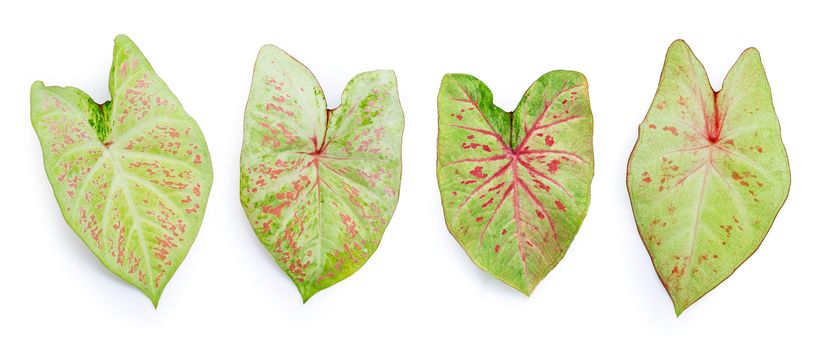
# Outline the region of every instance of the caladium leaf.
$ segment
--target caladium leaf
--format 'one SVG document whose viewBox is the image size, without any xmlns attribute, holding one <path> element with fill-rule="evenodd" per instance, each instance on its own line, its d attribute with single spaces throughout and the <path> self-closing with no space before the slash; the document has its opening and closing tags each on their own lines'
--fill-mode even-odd
<svg viewBox="0 0 819 350">
<path fill-rule="evenodd" d="M 296 285 L 305 302 L 314 294 L 348 277 L 360 268 L 375 251 L 397 204 L 401 172 L 401 141 L 403 129 L 403 113 L 398 98 L 395 74 L 390 71 L 372 71 L 359 74 L 352 79 L 343 92 L 341 106 L 328 111 L 322 90 L 311 71 L 279 48 L 267 44 L 260 50 L 255 66 L 250 94 L 245 113 L 244 138 L 241 159 L 241 201 L 255 234 L 280 266 Z"/>
<path fill-rule="evenodd" d="M 554 71 L 541 76 L 528 90 L 513 113 L 508 113 L 493 105 L 492 93 L 481 81 L 469 75 L 451 74 L 444 76 L 438 98 L 439 128 L 437 173 L 446 222 L 450 231 L 477 265 L 511 286 L 528 295 L 563 257 L 583 221 L 589 204 L 593 164 L 592 139 L 593 125 L 586 80 L 581 73 L 569 71 Z"/>
<path fill-rule="evenodd" d="M 745 50 L 728 73 L 719 92 L 713 91 L 703 66 L 683 41 L 676 41 L 669 48 L 656 96 L 646 117 L 639 130 L 639 137 L 629 163 L 627 182 L 637 226 L 659 276 L 673 301 L 677 315 L 732 274 L 758 247 L 771 226 L 788 193 L 790 181 L 789 166 L 772 102 L 770 89 L 757 49 Z"/>
<path fill-rule="evenodd" d="M 156 73 L 141 52 L 129 38 L 121 35 L 115 38 L 113 62 L 109 79 L 109 88 L 112 100 L 99 105 L 83 92 L 71 87 L 47 87 L 38 81 L 31 87 L 31 120 L 42 146 L 46 172 L 65 220 L 106 267 L 124 280 L 144 292 L 156 306 L 164 288 L 186 255 L 198 232 L 205 210 L 212 181 L 212 169 L 208 149 L 199 127 Z"/>
</svg>

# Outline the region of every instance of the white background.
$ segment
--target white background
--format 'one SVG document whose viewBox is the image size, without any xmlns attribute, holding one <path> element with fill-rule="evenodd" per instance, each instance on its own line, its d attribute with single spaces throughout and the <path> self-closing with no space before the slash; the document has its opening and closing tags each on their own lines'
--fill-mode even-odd
<svg viewBox="0 0 819 350">
<path fill-rule="evenodd" d="M 73 1 L 32 1 L 0 4 L 0 137 L 2 237 L 0 244 L 0 348 L 9 349 L 78 344 L 91 348 L 236 348 L 252 346 L 273 349 L 308 348 L 498 348 L 557 349 L 578 347 L 691 348 L 816 347 L 819 286 L 817 270 L 817 136 L 817 9 L 785 1 L 754 2 L 678 1 L 669 4 L 610 1 L 588 4 L 572 1 L 538 5 L 507 0 L 393 4 L 386 1 L 312 3 L 305 1 L 176 5 L 163 1 L 81 3 Z M 378 251 L 358 273 L 302 304 L 296 289 L 257 241 L 246 220 L 237 196 L 243 112 L 257 49 L 268 42 L 279 46 L 311 68 L 324 88 L 331 106 L 337 105 L 345 82 L 358 72 L 382 68 L 396 70 L 405 115 L 404 172 L 400 202 Z M 626 162 L 657 85 L 667 46 L 676 38 L 685 38 L 703 63 L 716 87 L 744 48 L 759 48 L 771 85 L 793 173 L 791 194 L 761 248 L 735 274 L 677 318 L 636 231 L 625 186 Z M 83 89 L 100 102 L 108 99 L 107 84 L 114 35 L 129 34 L 206 133 L 216 175 L 207 212 L 198 238 L 155 309 L 146 297 L 105 270 L 64 222 L 45 176 L 40 147 L 29 120 L 29 85 L 36 80 Z M 445 228 L 435 176 L 436 98 L 443 73 L 468 72 L 488 83 L 501 107 L 511 110 L 532 80 L 552 69 L 576 69 L 588 76 L 595 126 L 596 170 L 589 213 L 566 257 L 528 298 L 475 267 Z"/>
</svg>

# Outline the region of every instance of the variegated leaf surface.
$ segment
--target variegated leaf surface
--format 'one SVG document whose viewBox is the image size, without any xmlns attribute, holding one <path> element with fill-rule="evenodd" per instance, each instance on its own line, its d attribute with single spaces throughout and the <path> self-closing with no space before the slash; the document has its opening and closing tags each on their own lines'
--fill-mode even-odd
<svg viewBox="0 0 819 350">
<path fill-rule="evenodd" d="M 593 174 L 592 132 L 593 126 L 586 79 L 581 73 L 570 71 L 554 71 L 544 75 L 532 84 L 512 114 L 494 106 L 492 94 L 488 87 L 476 78 L 463 74 L 448 74 L 443 78 L 438 98 L 439 128 L 437 174 L 447 227 L 476 265 L 528 296 L 536 286 L 562 259 L 584 219 L 590 200 L 590 185 Z"/>
<path fill-rule="evenodd" d="M 98 104 L 82 91 L 71 87 L 44 86 L 42 82 L 35 82 L 31 89 L 31 122 L 41 142 L 46 172 L 65 220 L 107 269 L 145 293 L 156 306 L 164 288 L 185 257 L 195 239 L 203 218 L 212 181 L 211 161 L 205 140 L 197 124 L 183 109 L 180 103 L 164 82 L 160 79 L 136 45 L 126 36 L 120 35 L 115 39 L 114 56 L 109 79 L 110 101 Z"/>
<path fill-rule="evenodd" d="M 789 192 L 790 176 L 788 160 L 781 138 L 778 120 L 773 107 L 770 87 L 757 50 L 752 48 L 743 52 L 724 80 L 722 89 L 716 93 L 712 88 L 704 68 L 685 42 L 677 40 L 669 48 L 656 96 L 639 130 L 639 137 L 628 165 L 627 184 L 638 229 L 659 277 L 669 294 L 678 315 L 693 303 L 731 275 L 760 246 Z"/>
<path fill-rule="evenodd" d="M 278 48 L 269 44 L 260 50 L 255 66 L 250 94 L 245 112 L 244 137 L 241 158 L 241 202 L 257 236 L 278 264 L 296 285 L 305 302 L 316 293 L 348 277 L 360 268 L 375 251 L 397 204 L 401 174 L 401 143 L 403 128 L 403 114 L 398 97 L 395 74 L 390 71 L 370 71 L 355 76 L 343 91 L 341 106 L 328 111 L 323 91 L 309 69 Z"/>
</svg>

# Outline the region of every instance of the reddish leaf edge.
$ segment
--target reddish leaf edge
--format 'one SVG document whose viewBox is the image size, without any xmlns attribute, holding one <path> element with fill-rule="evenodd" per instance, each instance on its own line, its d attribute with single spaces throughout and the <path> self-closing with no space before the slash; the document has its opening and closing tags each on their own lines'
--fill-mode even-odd
<svg viewBox="0 0 819 350">
<path fill-rule="evenodd" d="M 439 188 L 441 205 L 441 209 L 445 218 L 445 224 L 450 234 L 461 248 L 461 252 L 467 256 L 473 264 L 495 279 L 500 281 L 529 297 L 540 283 L 556 268 L 565 256 L 573 240 L 565 247 L 564 246 L 557 258 L 548 268 L 549 272 L 540 279 L 529 285 L 529 289 L 522 289 L 517 286 L 511 281 L 501 276 L 496 275 L 468 254 L 466 248 L 458 239 L 449 223 L 450 219 L 446 214 L 443 208 L 445 204 L 445 197 L 444 193 L 440 191 L 440 169 L 436 169 L 436 178 Z M 569 72 L 579 74 L 587 85 L 588 81 L 583 73 L 577 71 L 567 70 L 554 70 L 543 74 L 531 84 L 527 88 L 521 98 L 522 99 L 527 91 L 539 81 L 549 75 L 561 72 Z M 488 89 L 490 93 L 488 97 L 488 101 L 491 106 L 507 113 L 513 119 L 514 113 L 520 107 L 520 103 L 510 112 L 494 104 L 494 96 L 491 92 L 492 90 Z M 464 73 L 447 73 L 442 80 L 449 76 L 458 75 L 470 77 L 488 87 L 482 80 L 472 75 Z M 589 199 L 589 203 L 591 203 L 591 186 L 594 176 L 594 159 L 590 161 L 591 167 L 591 180 L 588 185 Z M 582 227 L 590 206 L 589 204 L 583 211 L 579 218 L 579 222 L 578 227 Z M 437 141 L 441 135 L 441 131 L 439 127 L 436 140 L 436 164 L 441 163 L 438 157 L 440 145 Z M 593 117 L 590 122 L 592 123 L 592 139 L 594 134 Z M 508 140 L 503 138 L 503 144 L 508 147 Z M 594 147 L 592 143 L 591 151 L 594 155 Z M 439 111 L 440 109 L 440 103 L 437 104 Z M 579 229 L 575 236 L 579 233 Z"/>
<path fill-rule="evenodd" d="M 747 258 L 740 263 L 737 267 L 729 272 L 724 279 L 713 287 L 707 290 L 704 294 L 687 305 L 678 304 L 672 297 L 669 291 L 663 286 L 664 289 L 671 300 L 675 310 L 675 315 L 678 319 L 683 312 L 717 287 L 727 280 L 749 259 L 755 254 L 767 236 L 789 195 L 792 181 L 791 177 L 789 176 L 788 188 L 787 192 L 774 217 L 759 243 Z M 631 164 L 638 144 L 640 139 L 640 126 L 647 123 L 648 111 L 642 122 L 638 126 L 637 131 L 637 138 L 630 154 L 626 169 L 625 179 L 627 191 L 629 198 L 629 205 L 633 200 L 628 183 L 628 180 L 631 175 Z M 655 258 L 649 249 L 648 243 L 643 237 L 643 233 L 637 223 L 637 218 L 632 204 L 632 214 L 637 231 L 643 245 L 650 258 L 651 264 L 662 287 L 662 276 L 654 263 Z M 665 56 L 663 67 L 664 67 L 672 46 L 679 43 L 689 46 L 683 39 L 676 39 L 670 46 Z M 787 152 L 787 147 L 783 147 L 788 168 L 788 173 L 791 174 L 789 158 Z M 745 52 L 758 50 L 753 47 L 749 47 L 740 54 L 740 59 Z M 664 70 L 663 68 L 658 84 L 658 90 L 663 80 Z M 781 131 L 781 124 L 777 115 L 776 121 Z M 704 73 L 707 79 L 708 77 L 707 69 Z M 720 91 L 713 90 L 713 85 L 710 89 L 716 93 Z M 781 140 L 780 134 L 780 141 L 784 144 L 784 140 Z M 699 58 L 694 57 L 699 63 Z M 657 101 L 652 101 L 652 106 Z M 765 71 L 763 65 L 763 73 Z M 772 97 L 771 102 L 774 102 Z"/>
<path fill-rule="evenodd" d="M 386 232 L 397 208 L 400 198 L 403 170 L 403 144 L 404 128 L 402 123 L 401 133 L 398 141 L 400 150 L 402 148 L 401 157 L 398 158 L 399 164 L 398 179 L 399 187 L 396 193 L 396 207 L 393 211 L 393 214 L 387 220 L 384 231 L 379 238 L 372 253 L 367 256 L 359 266 L 352 270 L 351 274 L 330 285 L 324 287 L 307 289 L 300 286 L 294 278 L 288 275 L 276 264 L 275 259 L 273 261 L 275 270 L 289 278 L 296 287 L 302 299 L 302 304 L 306 304 L 312 297 L 318 293 L 352 277 L 365 265 L 376 252 L 380 246 L 383 236 Z M 370 73 L 380 71 L 386 71 L 391 73 L 395 76 L 396 84 L 396 92 L 395 97 L 398 102 L 399 106 L 402 106 L 398 89 L 398 80 L 396 75 L 393 70 L 388 70 L 378 69 L 363 72 L 356 74 L 351 78 L 342 90 L 340 102 L 336 107 L 327 109 L 326 113 L 330 113 L 341 107 L 341 104 L 344 100 L 344 92 L 359 76 Z M 319 87 L 324 94 L 325 104 L 326 102 L 326 91 L 309 67 L 282 49 L 281 51 L 296 62 L 305 67 L 307 71 L 316 81 Z M 250 228 L 250 232 L 254 234 L 254 238 L 258 239 L 255 235 L 255 230 L 250 224 L 252 219 L 247 209 L 242 205 L 243 211 L 247 219 L 246 221 Z M 274 45 L 266 44 L 258 51 L 261 52 L 266 47 L 270 47 L 279 48 Z M 272 259 L 272 255 L 262 246 L 261 247 L 265 254 Z M 326 138 L 329 124 L 325 124 L 324 134 Z M 243 126 L 243 133 L 245 133 L 246 126 Z M 242 171 L 241 162 L 238 170 Z M 252 80 L 250 84 L 250 91 L 252 88 Z M 249 105 L 250 100 L 246 105 L 246 110 Z M 238 190 L 241 192 L 241 183 Z M 315 134 L 312 137 L 317 138 Z M 327 144 L 322 146 L 326 148 Z"/>
<path fill-rule="evenodd" d="M 156 290 L 156 294 L 152 294 L 145 291 L 138 285 L 127 280 L 126 276 L 116 272 L 115 267 L 110 265 L 98 256 L 91 254 L 110 272 L 117 276 L 119 280 L 133 287 L 149 298 L 155 310 L 158 309 L 158 305 L 164 290 L 174 278 L 169 278 L 168 282 Z M 38 80 L 31 84 L 29 100 L 36 89 L 73 89 L 89 98 L 87 99 L 93 102 L 100 106 L 113 101 L 112 91 L 113 89 L 109 84 L 109 100 L 99 103 L 82 90 L 71 86 L 45 85 L 42 81 Z M 88 249 L 88 253 L 93 252 L 94 247 L 80 236 L 77 232 L 83 231 L 80 227 L 76 227 L 70 223 L 69 216 L 62 206 L 57 203 L 64 221 L 72 231 Z M 183 253 L 180 259 L 180 263 L 170 267 L 169 272 L 169 276 L 174 276 L 176 272 L 182 264 L 195 243 L 197 237 L 202 224 L 200 223 L 189 249 Z M 123 34 L 118 34 L 114 40 L 116 42 L 122 40 L 132 41 L 129 37 Z M 201 209 L 203 213 L 203 218 L 207 210 L 208 198 L 202 202 Z M 57 190 L 47 177 L 55 199 L 58 195 Z M 212 179 L 207 185 L 207 189 L 206 193 L 210 194 L 212 187 Z M 203 139 L 204 152 L 210 153 L 205 139 Z M 145 64 L 155 71 L 150 62 L 146 59 Z M 42 160 L 44 168 L 48 167 L 44 156 Z M 112 67 L 109 73 L 112 75 L 115 69 L 112 62 Z M 116 47 L 113 48 L 114 54 L 116 56 Z M 198 123 L 191 125 L 199 128 Z M 33 128 L 35 120 L 31 120 Z M 180 103 L 180 108 L 184 109 Z"/>
</svg>

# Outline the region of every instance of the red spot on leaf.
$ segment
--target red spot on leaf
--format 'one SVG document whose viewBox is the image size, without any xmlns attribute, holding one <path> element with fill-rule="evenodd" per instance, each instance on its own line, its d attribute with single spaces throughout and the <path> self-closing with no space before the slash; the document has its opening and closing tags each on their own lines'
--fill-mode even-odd
<svg viewBox="0 0 819 350">
<path fill-rule="evenodd" d="M 541 180 L 537 179 L 535 179 L 531 180 L 535 183 L 535 187 L 538 188 L 545 190 L 546 192 L 550 192 L 551 188 L 550 186 L 544 184 Z"/>
<path fill-rule="evenodd" d="M 465 149 L 476 149 L 480 147 L 485 151 L 487 152 L 491 152 L 491 148 L 489 146 L 477 143 L 462 143 L 462 148 Z"/>
<path fill-rule="evenodd" d="M 292 202 L 288 201 L 286 201 L 281 203 L 274 207 L 269 205 L 267 205 L 262 208 L 264 213 L 272 214 L 276 216 L 277 217 L 281 217 L 281 213 L 282 209 L 283 209 L 290 206 Z"/>
<path fill-rule="evenodd" d="M 667 126 L 662 128 L 664 131 L 668 131 L 673 134 L 671 135 L 678 136 L 678 132 L 676 128 L 677 127 L 671 127 Z"/>
<path fill-rule="evenodd" d="M 734 180 L 741 180 L 742 178 L 736 171 L 732 171 L 732 175 L 731 175 Z"/>
<path fill-rule="evenodd" d="M 342 220 L 342 222 L 345 226 L 347 233 L 349 233 L 352 238 L 354 238 L 358 232 L 356 228 L 356 223 L 352 220 L 350 216 L 343 213 L 339 213 L 339 215 Z"/>
<path fill-rule="evenodd" d="M 494 202 L 494 197 L 491 197 L 489 200 L 482 204 L 482 208 L 484 208 L 490 205 Z"/>
<path fill-rule="evenodd" d="M 645 173 L 644 171 L 642 175 L 644 176 L 642 180 L 643 182 L 647 183 L 651 183 L 652 181 L 652 179 L 647 171 Z"/>
<path fill-rule="evenodd" d="M 742 186 L 747 187 L 749 186 L 749 183 L 743 179 L 745 178 L 739 174 L 735 171 L 732 171 L 731 178 L 739 182 Z"/>
<path fill-rule="evenodd" d="M 553 174 L 558 171 L 560 163 L 562 163 L 558 160 L 556 159 L 552 159 L 547 165 L 547 169 L 549 173 Z"/>
<path fill-rule="evenodd" d="M 482 179 L 487 177 L 488 175 L 482 172 L 483 168 L 482 166 L 476 166 L 474 169 L 469 172 L 472 175 L 478 178 Z"/>
</svg>

